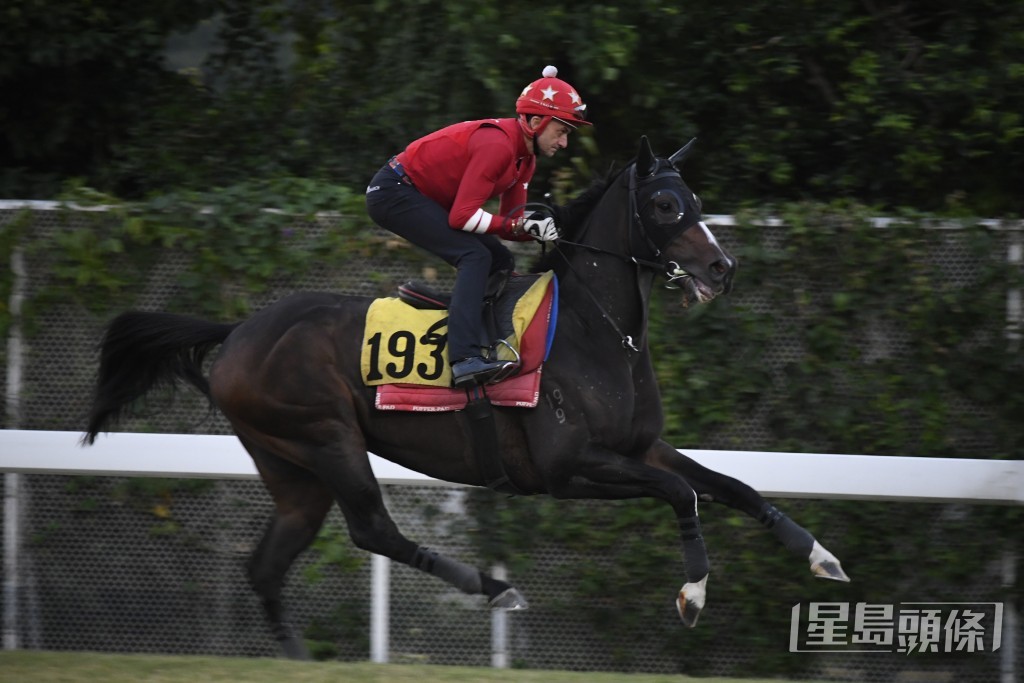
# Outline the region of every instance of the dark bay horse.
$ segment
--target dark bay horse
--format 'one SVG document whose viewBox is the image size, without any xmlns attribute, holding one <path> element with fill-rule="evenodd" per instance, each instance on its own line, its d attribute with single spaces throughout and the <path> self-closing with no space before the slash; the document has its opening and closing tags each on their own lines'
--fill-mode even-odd
<svg viewBox="0 0 1024 683">
<path fill-rule="evenodd" d="M 368 298 L 304 292 L 284 298 L 239 324 L 214 323 L 174 314 L 129 312 L 112 320 L 103 339 L 96 392 L 84 440 L 90 444 L 156 384 L 182 381 L 199 389 L 226 415 L 275 501 L 275 514 L 247 566 L 252 586 L 261 599 L 274 634 L 289 657 L 306 657 L 304 646 L 286 624 L 281 595 L 287 569 L 314 538 L 333 503 L 341 507 L 354 545 L 432 574 L 468 593 L 485 595 L 495 608 L 525 608 L 525 598 L 509 584 L 403 537 L 387 511 L 368 459 L 368 451 L 437 479 L 469 485 L 485 483 L 462 412 L 432 413 L 377 411 L 373 388 L 364 385 L 359 367 Z M 697 513 L 697 501 L 717 501 L 754 517 L 821 577 L 847 581 L 838 561 L 808 533 L 744 483 L 705 468 L 661 439 L 663 410 L 646 338 L 648 300 L 655 281 L 667 276 L 687 302 L 705 302 L 730 290 L 736 264 L 701 220 L 700 203 L 676 170 L 693 142 L 667 159 L 656 157 L 643 137 L 636 161 L 589 189 L 559 211 L 565 238 L 541 265 L 554 270 L 559 280 L 559 320 L 540 388 L 542 399 L 537 408 L 494 408 L 499 448 L 508 479 L 522 493 L 579 499 L 658 498 L 670 505 L 679 523 L 685 582 L 675 602 L 683 623 L 693 627 L 704 604 L 709 565 Z M 219 344 L 220 349 L 205 378 L 202 360 Z"/>
</svg>

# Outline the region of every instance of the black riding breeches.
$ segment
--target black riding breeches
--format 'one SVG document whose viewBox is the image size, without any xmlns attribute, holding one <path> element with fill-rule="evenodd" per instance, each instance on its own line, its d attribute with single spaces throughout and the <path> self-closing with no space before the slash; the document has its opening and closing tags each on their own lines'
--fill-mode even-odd
<svg viewBox="0 0 1024 683">
<path fill-rule="evenodd" d="M 450 227 L 446 210 L 399 177 L 390 166 L 385 165 L 376 173 L 367 189 L 366 202 L 369 216 L 380 226 L 406 239 L 413 244 L 439 257 L 456 268 L 456 277 L 449 309 L 448 334 L 448 356 L 450 362 L 481 354 L 481 312 L 489 274 L 501 270 L 513 270 L 514 257 L 497 237 L 461 231 Z"/>
</svg>

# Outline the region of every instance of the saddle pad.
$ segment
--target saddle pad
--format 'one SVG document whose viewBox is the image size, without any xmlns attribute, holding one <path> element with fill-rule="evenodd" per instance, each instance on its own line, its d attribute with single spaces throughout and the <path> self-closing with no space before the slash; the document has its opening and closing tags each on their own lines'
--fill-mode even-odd
<svg viewBox="0 0 1024 683">
<path fill-rule="evenodd" d="M 368 387 L 391 384 L 421 385 L 448 389 L 451 385 L 451 374 L 447 359 L 447 311 L 417 309 L 394 297 L 375 299 L 367 312 L 361 359 L 361 370 L 364 382 Z M 545 358 L 552 336 L 549 329 L 555 322 L 556 282 L 553 273 L 548 272 L 539 277 L 516 302 L 509 314 L 512 333 L 504 340 L 519 351 L 522 359 L 521 375 L 538 368 Z M 499 345 L 498 357 L 506 360 L 514 358 L 514 354 L 503 345 Z"/>
<path fill-rule="evenodd" d="M 456 411 L 464 409 L 468 401 L 467 390 L 453 388 L 403 384 L 389 384 L 376 387 L 375 407 L 379 410 L 422 412 L 435 412 Z M 491 403 L 497 406 L 532 408 L 538 404 L 542 368 L 538 367 L 527 374 L 520 374 L 497 384 L 485 386 L 484 390 Z"/>
</svg>

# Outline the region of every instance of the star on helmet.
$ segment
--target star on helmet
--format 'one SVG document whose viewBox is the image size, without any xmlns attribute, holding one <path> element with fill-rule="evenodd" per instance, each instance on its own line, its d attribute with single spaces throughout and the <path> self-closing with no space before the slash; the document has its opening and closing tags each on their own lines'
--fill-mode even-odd
<svg viewBox="0 0 1024 683">
<path fill-rule="evenodd" d="M 544 94 L 544 99 L 550 100 L 554 101 L 554 96 L 559 92 L 550 86 L 540 91 Z M 572 94 L 575 95 L 575 93 Z"/>
</svg>

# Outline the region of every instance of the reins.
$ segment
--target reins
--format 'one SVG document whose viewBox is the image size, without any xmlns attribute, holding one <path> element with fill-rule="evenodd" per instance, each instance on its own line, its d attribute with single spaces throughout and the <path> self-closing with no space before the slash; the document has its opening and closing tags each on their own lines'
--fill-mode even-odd
<svg viewBox="0 0 1024 683">
<path fill-rule="evenodd" d="M 657 262 L 638 258 L 638 257 L 622 254 L 586 244 L 565 240 L 560 238 L 553 245 L 556 251 L 564 258 L 565 257 L 558 248 L 560 245 L 564 245 L 582 248 L 594 253 L 599 253 L 612 256 L 635 264 L 640 267 L 662 272 L 667 273 L 665 265 Z"/>
<path fill-rule="evenodd" d="M 631 335 L 625 334 L 617 323 L 607 312 L 584 280 L 573 267 L 568 258 L 556 242 L 554 246 L 555 251 L 564 260 L 567 267 L 580 282 L 582 287 L 600 313 L 602 317 L 613 329 L 620 338 L 623 348 L 636 352 L 641 351 L 635 344 Z M 602 253 L 621 256 L 604 250 L 596 250 Z"/>
</svg>

